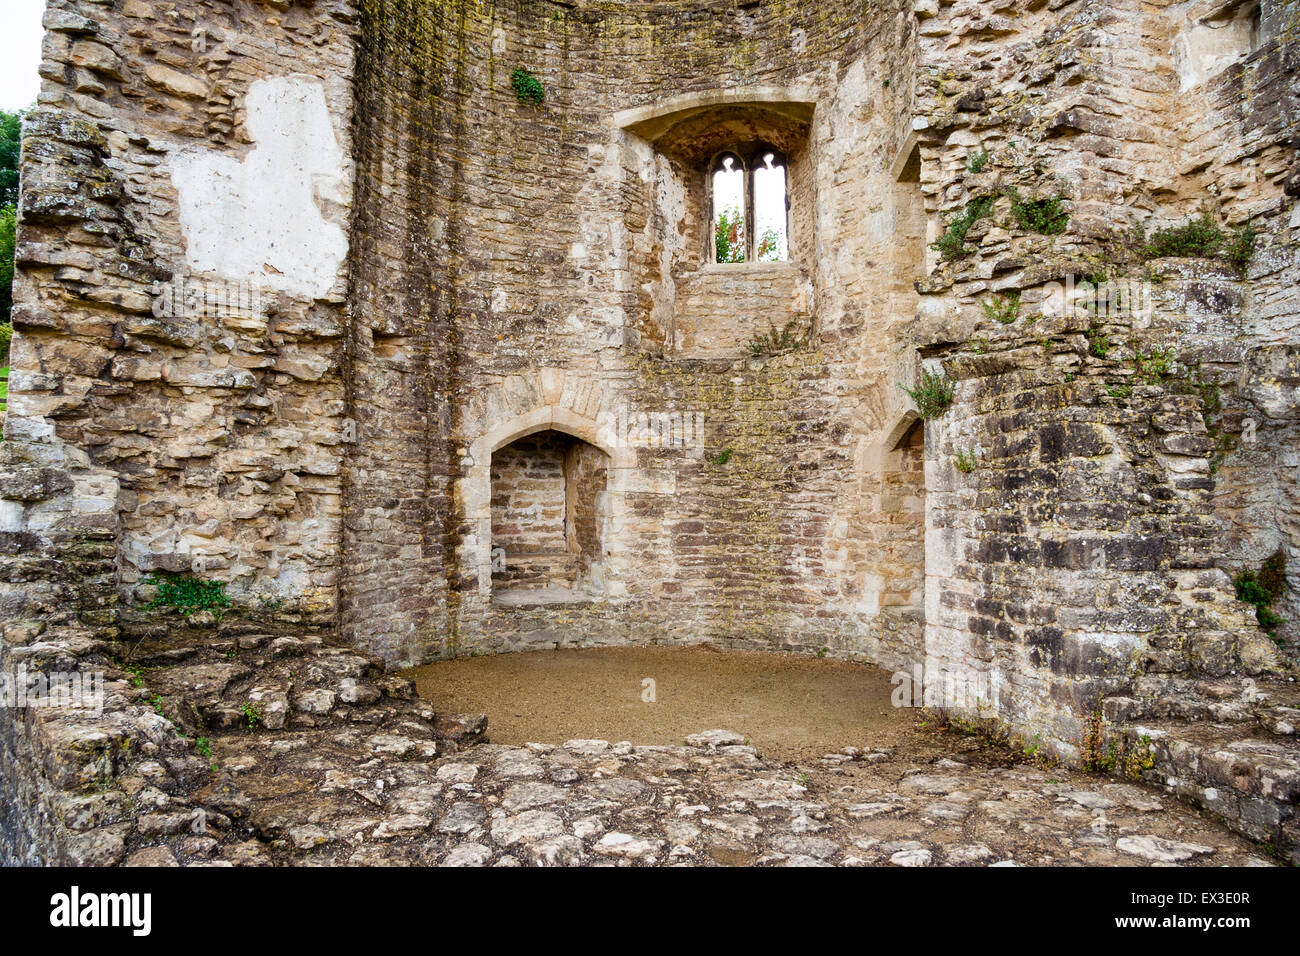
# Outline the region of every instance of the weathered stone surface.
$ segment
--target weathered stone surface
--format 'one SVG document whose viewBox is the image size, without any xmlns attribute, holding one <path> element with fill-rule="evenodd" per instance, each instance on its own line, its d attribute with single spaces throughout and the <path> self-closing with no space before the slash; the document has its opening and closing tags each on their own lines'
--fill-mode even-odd
<svg viewBox="0 0 1300 956">
<path fill-rule="evenodd" d="M 897 668 L 963 719 L 995 721 L 1035 751 L 1153 779 L 1285 855 L 1295 843 L 1297 703 L 1287 690 L 1300 644 L 1300 372 L 1295 141 L 1297 4 L 1235 4 L 1209 25 L 1175 5 L 1006 1 L 996 6 L 887 0 L 864 15 L 832 5 L 562 4 L 546 19 L 518 0 L 478 11 L 430 2 L 198 4 L 194 15 L 221 21 L 201 42 L 157 3 L 56 0 L 47 13 L 41 101 L 26 123 L 6 434 L 0 454 L 0 662 L 75 666 L 159 593 L 147 574 L 191 574 L 224 582 L 234 603 L 223 620 L 326 629 L 390 665 L 456 654 L 657 641 L 814 653 Z M 148 660 L 150 701 L 124 672 L 105 723 L 0 718 L 6 768 L 3 852 L 24 859 L 117 856 L 117 844 L 53 827 L 61 795 L 114 787 L 129 746 L 150 745 L 147 788 L 182 803 L 131 807 L 122 853 L 136 859 L 142 824 L 168 840 L 208 762 L 172 734 L 276 736 L 277 761 L 323 741 L 322 766 L 344 753 L 411 767 L 477 748 L 482 719 L 434 712 L 378 663 L 299 633 L 270 648 L 249 630 L 229 648 Z M 536 859 L 495 856 L 491 862 L 728 858 L 764 819 L 710 805 L 696 838 L 648 834 L 591 816 L 649 803 L 658 785 L 632 776 L 584 777 L 586 761 L 624 761 L 632 745 L 574 740 L 558 750 L 505 751 L 437 782 L 472 791 L 484 779 L 518 783 L 462 855 L 473 862 L 499 823 L 565 803 L 553 791 L 577 788 L 606 852 L 551 834 Z M 788 187 L 787 262 L 713 262 L 712 164 L 721 149 L 753 167 L 778 158 Z M 909 817 L 965 827 L 980 811 L 965 769 L 926 764 L 848 805 L 858 825 L 892 826 Z M 1083 782 L 1051 807 L 1061 819 L 1144 810 Z M 763 762 L 738 733 L 705 732 L 687 746 L 758 775 Z M 1225 235 L 1208 247 L 1158 234 L 1197 214 L 1212 195 Z M 498 65 L 529 62 L 548 91 L 540 106 L 512 100 Z M 950 408 L 920 408 L 906 391 L 922 369 L 948 377 Z M 319 798 L 385 802 L 342 763 Z M 1249 573 L 1269 578 L 1279 625 L 1236 598 Z M 384 842 L 402 843 L 426 813 L 406 796 Z M 323 847 L 372 863 L 347 832 L 321 828 Z M 214 609 L 166 622 L 201 634 L 220 626 Z M 265 826 L 271 854 L 298 823 L 271 815 Z M 208 851 L 195 833 L 172 850 L 188 863 Z M 267 754 L 234 755 L 256 777 Z M 78 825 L 110 810 L 77 804 Z M 786 862 L 823 859 L 792 844 Z M 457 82 L 428 87 L 455 61 Z"/>
<path fill-rule="evenodd" d="M 1208 854 L 1213 852 L 1212 848 L 1197 844 L 1173 841 L 1153 836 L 1138 836 L 1134 837 L 1123 837 L 1116 841 L 1116 849 L 1159 863 L 1171 863 L 1182 862 L 1195 856 Z"/>
</svg>

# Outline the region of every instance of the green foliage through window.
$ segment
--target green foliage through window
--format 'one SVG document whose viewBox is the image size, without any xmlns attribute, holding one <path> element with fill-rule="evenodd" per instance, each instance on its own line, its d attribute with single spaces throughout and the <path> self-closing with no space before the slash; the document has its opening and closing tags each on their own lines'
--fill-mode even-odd
<svg viewBox="0 0 1300 956">
<path fill-rule="evenodd" d="M 715 241 L 715 261 L 719 263 L 736 263 L 745 261 L 745 227 L 743 215 L 737 207 L 729 207 L 719 211 L 714 224 Z"/>
<path fill-rule="evenodd" d="M 12 310 L 12 286 L 14 275 L 15 253 L 16 216 L 14 207 L 0 208 L 0 365 L 7 364 L 7 359 L 11 329 L 10 323 Z"/>
<path fill-rule="evenodd" d="M 24 112 L 11 113 L 6 111 L 0 111 L 0 207 L 14 207 L 17 203 L 19 188 L 19 162 L 21 143 L 21 125 Z"/>
<path fill-rule="evenodd" d="M 781 242 L 781 235 L 774 229 L 768 229 L 761 235 L 756 251 L 756 260 L 761 261 L 781 261 L 782 257 Z"/>
<path fill-rule="evenodd" d="M 0 366 L 8 365 L 8 342 L 11 329 L 9 325 L 12 308 L 12 284 L 14 273 L 16 210 L 19 191 L 19 163 L 23 112 L 12 113 L 0 110 Z"/>
</svg>

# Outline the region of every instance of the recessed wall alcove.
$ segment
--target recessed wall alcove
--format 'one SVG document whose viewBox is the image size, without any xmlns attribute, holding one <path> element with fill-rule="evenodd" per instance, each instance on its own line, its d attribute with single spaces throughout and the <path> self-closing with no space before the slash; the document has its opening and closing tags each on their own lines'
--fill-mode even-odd
<svg viewBox="0 0 1300 956">
<path fill-rule="evenodd" d="M 627 135 L 649 144 L 652 156 L 659 255 L 645 268 L 638 284 L 650 295 L 650 338 L 668 354 L 686 358 L 732 358 L 747 354 L 750 341 L 774 328 L 805 337 L 814 325 L 813 281 L 815 182 L 809 143 L 815 102 L 791 91 L 763 88 L 678 96 L 655 107 L 618 113 L 614 120 Z"/>
<path fill-rule="evenodd" d="M 603 591 L 603 540 L 607 515 L 608 456 L 595 446 L 558 430 L 549 429 L 524 436 L 494 451 L 491 465 L 492 579 L 493 601 L 502 604 L 529 602 L 562 603 L 586 600 Z"/>
<path fill-rule="evenodd" d="M 457 487 L 468 530 L 461 553 L 461 577 L 470 586 L 463 592 L 467 608 L 584 604 L 620 596 L 620 550 L 616 538 L 623 519 L 626 488 L 636 470 L 636 456 L 620 439 L 617 421 L 607 396 L 577 375 L 546 368 L 492 392 L 472 415 L 484 422 L 485 430 L 466 448 L 467 471 Z"/>
</svg>

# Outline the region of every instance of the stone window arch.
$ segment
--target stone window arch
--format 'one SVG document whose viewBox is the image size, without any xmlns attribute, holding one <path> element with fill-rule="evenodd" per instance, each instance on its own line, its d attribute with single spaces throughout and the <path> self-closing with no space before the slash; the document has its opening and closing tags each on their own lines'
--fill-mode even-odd
<svg viewBox="0 0 1300 956">
<path fill-rule="evenodd" d="M 748 177 L 745 163 L 737 152 L 729 150 L 719 154 L 710 165 L 710 185 L 712 201 L 712 227 L 710 231 L 711 249 L 710 261 L 717 263 L 735 263 L 749 261 L 748 248 Z"/>
<path fill-rule="evenodd" d="M 789 236 L 790 216 L 789 187 L 787 174 L 788 163 L 781 151 L 768 147 L 759 147 L 749 165 L 751 185 L 750 191 L 754 226 L 752 230 L 755 261 L 785 261 L 789 259 Z"/>
<path fill-rule="evenodd" d="M 788 161 L 781 151 L 764 143 L 757 143 L 746 150 L 728 149 L 718 154 L 708 168 L 712 216 L 709 237 L 710 247 L 708 261 L 718 264 L 789 260 L 790 222 L 789 186 L 787 177 Z"/>
</svg>

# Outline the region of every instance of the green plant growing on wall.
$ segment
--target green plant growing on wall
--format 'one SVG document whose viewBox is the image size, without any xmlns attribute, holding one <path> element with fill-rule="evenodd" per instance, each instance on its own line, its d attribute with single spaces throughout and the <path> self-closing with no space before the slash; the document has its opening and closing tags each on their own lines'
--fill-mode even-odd
<svg viewBox="0 0 1300 956">
<path fill-rule="evenodd" d="M 965 240 L 970 229 L 976 222 L 991 215 L 995 201 L 993 196 L 983 196 L 971 200 L 960 215 L 951 221 L 937 241 L 931 247 L 940 252 L 943 258 L 950 261 L 960 258 L 966 254 Z"/>
<path fill-rule="evenodd" d="M 1214 213 L 1205 208 L 1200 214 L 1189 219 L 1182 225 L 1160 229 L 1147 240 L 1139 231 L 1135 240 L 1141 260 L 1170 257 L 1193 258 L 1213 258 L 1229 262 L 1244 269 L 1252 258 L 1258 233 L 1250 222 L 1231 232 L 1226 232 L 1220 225 Z"/>
<path fill-rule="evenodd" d="M 1080 767 L 1086 772 L 1105 772 L 1113 768 L 1115 756 L 1113 752 L 1108 752 L 1105 743 L 1104 718 L 1101 699 L 1099 694 L 1093 709 L 1085 720 L 1083 741 L 1080 747 Z"/>
<path fill-rule="evenodd" d="M 183 575 L 147 576 L 142 583 L 158 587 L 157 597 L 147 606 L 151 609 L 171 608 L 186 616 L 208 610 L 220 619 L 225 609 L 230 607 L 232 603 L 226 592 L 226 586 L 224 582 L 199 579 Z"/>
<path fill-rule="evenodd" d="M 1226 241 L 1223 257 L 1243 270 L 1247 267 L 1253 255 L 1258 234 L 1249 220 L 1245 225 L 1234 231 Z"/>
<path fill-rule="evenodd" d="M 1286 554 L 1280 549 L 1266 560 L 1258 572 L 1244 568 L 1234 579 L 1237 598 L 1255 608 L 1258 625 L 1275 641 L 1280 643 L 1276 630 L 1286 622 L 1271 609 L 1283 592 L 1285 585 Z"/>
<path fill-rule="evenodd" d="M 129 664 L 123 664 L 123 669 L 128 673 L 130 682 L 135 688 L 143 688 L 145 685 L 145 677 L 144 670 L 139 665 Z"/>
<path fill-rule="evenodd" d="M 1020 314 L 1021 306 L 1021 297 L 1019 292 L 1014 292 L 1007 296 L 997 295 L 992 299 L 981 300 L 981 305 L 987 318 L 1003 325 L 1014 323 Z"/>
<path fill-rule="evenodd" d="M 982 150 L 979 152 L 971 155 L 968 160 L 967 165 L 969 172 L 976 174 L 981 173 L 986 167 L 991 157 L 987 150 Z"/>
<path fill-rule="evenodd" d="M 1211 450 L 1209 454 L 1209 468 L 1211 474 L 1216 474 L 1235 443 L 1235 436 L 1224 429 L 1221 414 L 1224 407 L 1220 387 L 1216 384 L 1204 381 L 1199 371 L 1189 370 L 1176 388 L 1181 393 L 1198 395 L 1201 400 L 1201 414 L 1205 425 L 1207 437 L 1211 440 Z"/>
<path fill-rule="evenodd" d="M 195 738 L 195 748 L 196 754 L 209 761 L 209 770 L 213 772 L 217 771 L 217 764 L 215 760 L 212 756 L 210 738 L 200 736 Z"/>
<path fill-rule="evenodd" d="M 1011 211 L 1012 217 L 1024 230 L 1048 236 L 1059 235 L 1066 230 L 1070 217 L 1064 206 L 1063 197 L 1059 196 L 1024 199 L 1014 187 L 1007 187 L 1007 195 L 1012 200 Z"/>
<path fill-rule="evenodd" d="M 1172 348 L 1156 347 L 1146 352 L 1135 349 L 1133 359 L 1136 374 L 1143 382 L 1149 385 L 1156 385 L 1160 384 L 1173 373 L 1174 365 L 1176 356 Z"/>
<path fill-rule="evenodd" d="M 514 70 L 511 74 L 511 85 L 520 103 L 535 105 L 540 105 L 545 98 L 545 90 L 539 79 L 529 71 L 521 67 Z"/>
<path fill-rule="evenodd" d="M 714 223 L 715 261 L 719 263 L 734 263 L 743 262 L 745 258 L 745 243 L 744 218 L 738 208 L 730 207 L 719 211 Z"/>
<path fill-rule="evenodd" d="M 1121 747 L 1121 757 L 1120 761 L 1124 774 L 1134 780 L 1140 779 L 1143 772 L 1155 768 L 1155 757 L 1152 746 L 1152 738 L 1148 735 L 1141 735 L 1137 743 L 1126 747 Z"/>
<path fill-rule="evenodd" d="M 721 466 L 727 464 L 733 453 L 733 449 L 729 448 L 724 448 L 716 458 L 712 459 L 712 462 L 716 465 Z"/>
<path fill-rule="evenodd" d="M 770 356 L 795 350 L 803 344 L 801 338 L 796 334 L 798 326 L 794 321 L 790 321 L 780 331 L 771 326 L 766 333 L 757 333 L 749 340 L 748 347 L 754 357 Z"/>
<path fill-rule="evenodd" d="M 923 369 L 920 376 L 920 383 L 914 388 L 910 388 L 900 383 L 899 387 L 912 398 L 922 419 L 931 419 L 939 417 L 951 406 L 955 394 L 956 380 L 943 372 L 936 372 Z"/>
<path fill-rule="evenodd" d="M 1089 328 L 1085 334 L 1088 344 L 1089 353 L 1099 359 L 1105 359 L 1109 353 L 1111 346 L 1109 338 L 1099 326 L 1094 326 Z"/>
<path fill-rule="evenodd" d="M 954 464 L 958 471 L 964 474 L 972 473 L 978 465 L 978 455 L 974 450 L 956 449 Z"/>
</svg>

